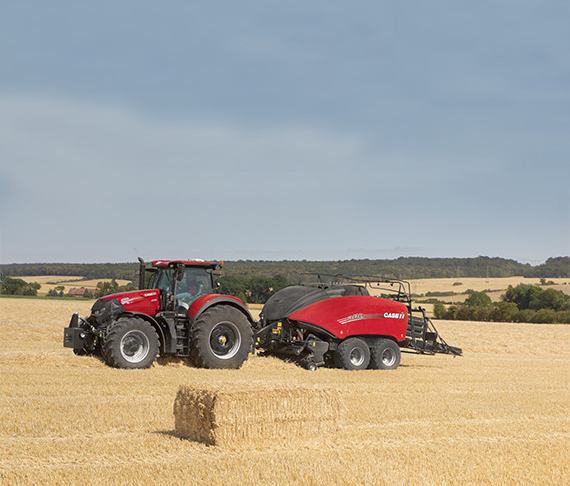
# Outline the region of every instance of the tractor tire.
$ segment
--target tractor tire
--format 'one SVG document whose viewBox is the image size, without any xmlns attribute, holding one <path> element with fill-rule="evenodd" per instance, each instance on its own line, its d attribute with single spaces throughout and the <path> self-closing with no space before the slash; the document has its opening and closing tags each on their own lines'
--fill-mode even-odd
<svg viewBox="0 0 570 486">
<path fill-rule="evenodd" d="M 112 326 L 106 336 L 102 348 L 102 356 L 105 362 L 111 367 L 127 369 L 136 369 L 149 368 L 157 358 L 159 350 L 159 338 L 157 333 L 153 326 L 143 319 L 135 317 L 124 317 L 118 319 Z"/>
<path fill-rule="evenodd" d="M 367 344 L 364 340 L 357 338 L 349 338 L 339 344 L 335 352 L 335 363 L 337 367 L 349 370 L 360 370 L 367 369 L 370 361 L 370 350 Z"/>
<path fill-rule="evenodd" d="M 221 369 L 225 368 L 234 369 L 240 368 L 253 348 L 253 330 L 249 321 L 241 311 L 229 305 L 218 305 L 205 311 L 197 318 L 192 327 L 192 336 L 190 350 L 191 355 L 196 366 L 203 368 L 216 369 Z"/>
<path fill-rule="evenodd" d="M 396 369 L 400 363 L 401 355 L 400 348 L 396 342 L 390 339 L 380 338 L 375 341 L 371 347 L 371 354 L 370 367 L 371 369 L 390 370 Z"/>
</svg>

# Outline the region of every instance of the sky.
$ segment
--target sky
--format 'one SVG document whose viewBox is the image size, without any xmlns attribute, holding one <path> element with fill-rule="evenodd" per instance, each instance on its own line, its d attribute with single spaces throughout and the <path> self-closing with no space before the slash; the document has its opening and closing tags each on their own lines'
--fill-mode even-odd
<svg viewBox="0 0 570 486">
<path fill-rule="evenodd" d="M 392 258 L 400 256 L 502 256 L 533 263 L 570 252 L 570 3 L 566 1 L 497 0 L 493 1 L 248 1 L 35 1 L 3 2 L 0 18 L 0 262 L 111 262 L 153 258 L 306 259 Z"/>
</svg>

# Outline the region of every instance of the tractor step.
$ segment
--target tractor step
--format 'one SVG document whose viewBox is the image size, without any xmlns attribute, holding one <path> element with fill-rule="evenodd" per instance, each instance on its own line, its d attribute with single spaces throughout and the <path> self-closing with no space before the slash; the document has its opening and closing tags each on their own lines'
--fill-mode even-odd
<svg viewBox="0 0 570 486">
<path fill-rule="evenodd" d="M 185 319 L 183 320 L 177 320 L 176 325 L 176 355 L 179 356 L 186 357 L 190 355 L 189 348 L 189 344 L 190 339 L 189 332 L 189 322 Z"/>
</svg>

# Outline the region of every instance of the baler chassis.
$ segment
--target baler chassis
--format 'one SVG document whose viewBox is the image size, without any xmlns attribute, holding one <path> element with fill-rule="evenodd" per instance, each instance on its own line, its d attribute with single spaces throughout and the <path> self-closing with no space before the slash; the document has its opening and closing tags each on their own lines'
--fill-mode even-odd
<svg viewBox="0 0 570 486">
<path fill-rule="evenodd" d="M 430 355 L 439 354 L 446 354 L 454 356 L 462 356 L 461 348 L 450 346 L 439 334 L 434 324 L 427 316 L 424 307 L 413 307 L 409 283 L 403 280 L 366 276 L 328 275 L 329 281 L 325 283 L 322 279 L 323 274 L 317 275 L 317 283 L 300 285 L 331 292 L 346 285 L 364 287 L 367 291 L 363 294 L 392 300 L 404 305 L 407 309 L 408 321 L 404 339 L 399 340 L 398 345 L 402 352 Z M 337 350 L 343 340 L 327 332 L 327 328 L 317 326 L 305 321 L 300 321 L 286 317 L 277 319 L 267 318 L 263 311 L 255 334 L 256 346 L 266 353 L 280 356 L 295 362 L 304 367 L 312 370 L 329 362 L 331 357 L 338 354 Z M 372 334 L 357 335 L 371 350 L 388 339 Z M 369 290 L 375 290 L 375 294 L 369 294 Z"/>
</svg>

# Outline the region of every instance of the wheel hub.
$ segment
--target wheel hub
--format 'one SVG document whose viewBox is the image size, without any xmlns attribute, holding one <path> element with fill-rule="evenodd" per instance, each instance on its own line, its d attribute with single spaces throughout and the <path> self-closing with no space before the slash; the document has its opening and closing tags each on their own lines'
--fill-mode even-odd
<svg viewBox="0 0 570 486">
<path fill-rule="evenodd" d="M 396 359 L 396 355 L 393 350 L 389 349 L 385 349 L 382 353 L 382 363 L 386 366 L 391 366 L 395 363 Z"/>
<path fill-rule="evenodd" d="M 121 354 L 125 360 L 131 363 L 138 363 L 144 360 L 148 355 L 150 348 L 150 344 L 148 338 L 144 332 L 135 329 L 127 332 L 121 339 L 120 344 L 120 350 Z"/>
<path fill-rule="evenodd" d="M 363 363 L 365 359 L 364 354 L 361 349 L 357 348 L 353 348 L 350 353 L 350 361 L 353 366 L 361 366 Z"/>
<path fill-rule="evenodd" d="M 238 329 L 234 323 L 229 321 L 222 321 L 214 326 L 210 332 L 209 341 L 211 351 L 218 359 L 230 359 L 238 353 L 241 345 L 241 335 Z"/>
</svg>

